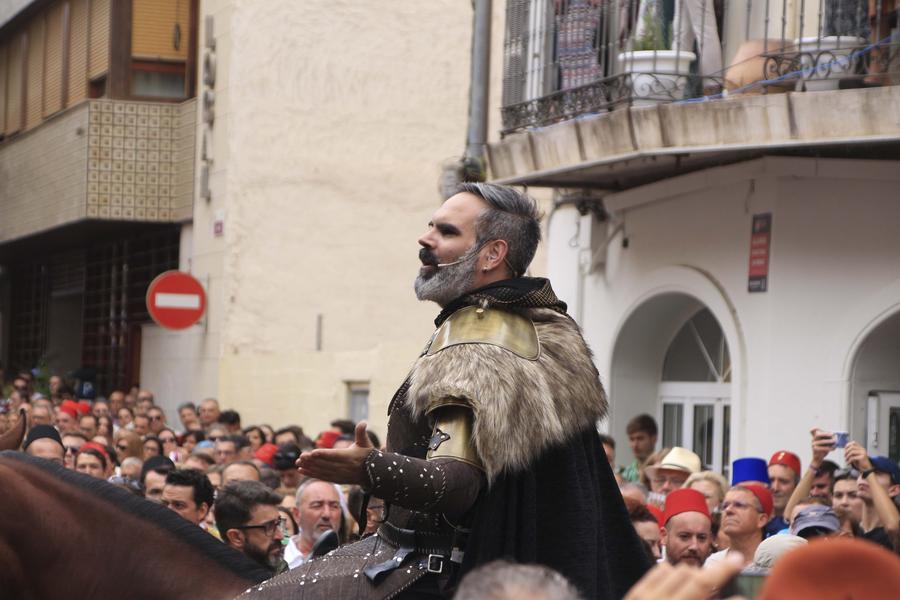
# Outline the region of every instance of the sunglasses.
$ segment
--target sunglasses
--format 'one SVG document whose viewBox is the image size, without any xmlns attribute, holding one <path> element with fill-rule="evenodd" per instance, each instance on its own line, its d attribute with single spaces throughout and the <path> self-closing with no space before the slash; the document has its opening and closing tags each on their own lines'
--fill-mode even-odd
<svg viewBox="0 0 900 600">
<path fill-rule="evenodd" d="M 216 442 L 223 438 L 225 436 L 210 436 L 212 437 L 208 437 L 207 439 L 212 442 Z"/>
<path fill-rule="evenodd" d="M 80 448 L 71 446 L 66 446 L 65 449 L 66 453 L 76 454 L 79 452 Z"/>
<path fill-rule="evenodd" d="M 282 518 L 278 518 L 258 525 L 248 525 L 232 527 L 241 530 L 258 529 L 263 529 L 265 534 L 271 538 L 278 529 L 284 530 L 286 526 L 286 519 Z"/>
<path fill-rule="evenodd" d="M 160 441 L 164 443 L 173 443 L 177 440 L 173 437 L 159 437 Z"/>
<path fill-rule="evenodd" d="M 148 418 L 152 421 L 161 421 L 163 420 L 163 416 L 161 415 L 153 415 Z"/>
</svg>

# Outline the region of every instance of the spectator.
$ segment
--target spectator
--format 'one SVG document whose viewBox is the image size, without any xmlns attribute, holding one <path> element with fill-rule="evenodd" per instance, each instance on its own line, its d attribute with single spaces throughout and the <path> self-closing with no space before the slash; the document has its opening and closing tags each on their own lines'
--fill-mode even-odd
<svg viewBox="0 0 900 600">
<path fill-rule="evenodd" d="M 135 457 L 143 460 L 143 445 L 140 436 L 133 432 L 120 428 L 118 432 L 114 435 L 114 445 L 117 457 L 120 464 L 128 457 Z"/>
<path fill-rule="evenodd" d="M 279 447 L 273 458 L 273 466 L 279 473 L 281 477 L 282 486 L 294 489 L 298 487 L 302 478 L 296 466 L 296 462 L 300 455 L 301 451 L 299 447 L 293 444 L 286 444 Z"/>
<path fill-rule="evenodd" d="M 143 445 L 143 457 L 145 461 L 152 456 L 163 456 L 162 445 L 159 439 L 152 435 L 148 435 L 144 438 Z"/>
<path fill-rule="evenodd" d="M 756 485 L 760 487 L 769 488 L 768 466 L 765 460 L 761 458 L 751 457 L 745 457 L 733 461 L 732 466 L 732 485 L 744 484 L 745 485 Z"/>
<path fill-rule="evenodd" d="M 251 451 L 254 454 L 265 442 L 265 437 L 261 428 L 257 426 L 251 426 L 243 430 L 243 434 L 248 440 Z"/>
<path fill-rule="evenodd" d="M 182 426 L 182 433 L 186 434 L 191 431 L 201 430 L 202 428 L 197 411 L 197 409 L 193 403 L 188 402 L 180 405 L 178 409 L 179 418 Z"/>
<path fill-rule="evenodd" d="M 176 467 L 168 457 L 158 456 L 154 456 L 144 461 L 140 477 L 141 486 L 144 491 L 144 497 L 155 502 L 160 502 L 165 483 L 166 475 Z"/>
<path fill-rule="evenodd" d="M 307 479 L 298 487 L 294 513 L 300 532 L 291 539 L 285 548 L 284 558 L 289 568 L 293 569 L 307 562 L 313 546 L 323 533 L 330 531 L 338 532 L 342 523 L 342 513 L 339 492 L 334 484 L 314 479 Z"/>
<path fill-rule="evenodd" d="M 278 446 L 290 443 L 298 447 L 301 447 L 301 438 L 305 437 L 301 428 L 295 425 L 291 425 L 277 430 L 274 433 L 273 443 Z"/>
<path fill-rule="evenodd" d="M 222 488 L 222 473 L 224 466 L 216 464 L 209 468 L 206 473 L 208 478 L 212 484 L 217 490 Z"/>
<path fill-rule="evenodd" d="M 192 454 L 186 458 L 183 464 L 183 468 L 187 468 L 200 471 L 206 474 L 215 464 L 215 459 L 205 453 L 200 452 Z"/>
<path fill-rule="evenodd" d="M 355 432 L 356 424 L 354 421 L 347 419 L 335 419 L 330 424 L 332 430 L 342 435 L 348 435 L 353 436 Z"/>
<path fill-rule="evenodd" d="M 638 535 L 643 541 L 648 552 L 657 562 L 661 557 L 661 535 L 660 524 L 656 517 L 652 514 L 646 505 L 640 504 L 630 498 L 625 500 L 625 504 L 628 511 L 629 518 Z"/>
<path fill-rule="evenodd" d="M 285 529 L 284 532 L 287 537 L 291 537 L 295 535 L 300 531 L 292 513 L 291 508 L 284 506 L 282 502 L 278 509 L 282 516 Z"/>
<path fill-rule="evenodd" d="M 220 410 L 218 401 L 213 398 L 207 398 L 200 403 L 199 410 L 199 420 L 202 427 L 209 433 L 213 424 L 217 423 L 221 413 Z"/>
<path fill-rule="evenodd" d="M 229 434 L 240 434 L 242 429 L 240 416 L 238 412 L 230 409 L 224 411 L 219 415 L 218 422 L 222 423 L 226 428 Z"/>
<path fill-rule="evenodd" d="M 857 481 L 859 474 L 855 471 L 851 469 L 836 472 L 832 493 L 832 506 L 839 518 L 846 516 L 850 521 L 858 526 L 862 522 L 862 518 L 864 502 L 858 495 L 858 486 Z"/>
<path fill-rule="evenodd" d="M 273 444 L 267 443 L 263 443 L 253 454 L 254 461 L 258 461 L 257 465 L 262 466 L 264 465 L 271 468 L 274 468 L 274 457 L 278 450 L 278 447 Z"/>
<path fill-rule="evenodd" d="M 631 498 L 641 504 L 646 504 L 648 491 L 646 487 L 639 483 L 627 482 L 627 481 L 620 484 L 620 492 L 624 498 Z"/>
<path fill-rule="evenodd" d="M 78 422 L 78 429 L 84 434 L 86 438 L 90 439 L 97 435 L 97 419 L 91 414 L 87 414 L 79 417 Z"/>
<path fill-rule="evenodd" d="M 59 432 L 62 434 L 79 430 L 77 421 L 78 415 L 75 402 L 68 400 L 62 402 L 60 406 L 56 409 L 54 417 L 54 423 Z"/>
<path fill-rule="evenodd" d="M 241 435 L 229 435 L 218 439 L 215 444 L 215 458 L 217 463 L 222 465 L 239 460 L 243 460 L 247 458 L 245 450 L 248 446 L 247 439 Z"/>
<path fill-rule="evenodd" d="M 131 481 L 138 482 L 138 489 L 140 489 L 140 485 L 139 483 L 143 462 L 139 457 L 130 456 L 121 461 L 120 472 L 120 477 Z"/>
<path fill-rule="evenodd" d="M 493 561 L 473 570 L 464 577 L 453 599 L 457 600 L 580 600 L 581 596 L 575 588 L 563 575 L 543 565 L 532 565 L 516 564 L 504 561 Z"/>
<path fill-rule="evenodd" d="M 260 472 L 258 468 L 252 461 L 237 460 L 224 465 L 222 471 L 222 487 L 226 486 L 232 481 L 260 481 Z"/>
<path fill-rule="evenodd" d="M 863 531 L 863 538 L 883 545 L 890 550 L 894 550 L 894 542 L 900 528 L 900 515 L 893 500 L 900 492 L 900 467 L 887 457 L 877 456 L 869 457 L 864 448 L 855 441 L 850 441 L 844 449 L 845 461 L 860 472 L 858 480 L 858 495 L 863 501 L 862 519 L 860 524 Z"/>
<path fill-rule="evenodd" d="M 260 427 L 264 434 L 264 439 L 266 443 L 270 443 L 274 444 L 274 430 L 270 425 L 266 424 L 262 424 Z"/>
<path fill-rule="evenodd" d="M 214 444 L 219 440 L 227 436 L 228 432 L 226 428 L 222 423 L 216 423 L 205 430 L 206 440 L 208 440 Z"/>
<path fill-rule="evenodd" d="M 183 437 L 182 446 L 185 455 L 189 455 L 194 451 L 195 445 L 206 439 L 205 433 L 201 428 L 196 430 L 190 430 L 185 433 Z"/>
<path fill-rule="evenodd" d="M 150 421 L 147 415 L 136 413 L 132 423 L 134 432 L 142 437 L 148 435 L 150 431 Z"/>
<path fill-rule="evenodd" d="M 281 497 L 258 481 L 235 481 L 222 489 L 215 502 L 214 509 L 217 527 L 224 541 L 233 548 L 241 552 L 261 565 L 275 573 L 283 570 L 283 521 L 278 509 Z"/>
<path fill-rule="evenodd" d="M 166 427 L 166 416 L 164 412 L 160 407 L 153 406 L 148 409 L 147 414 L 149 421 L 149 429 L 152 434 L 156 436 Z"/>
<path fill-rule="evenodd" d="M 32 410 L 31 421 L 32 426 L 43 425 L 53 425 L 52 411 L 45 406 L 35 405 Z"/>
<path fill-rule="evenodd" d="M 139 396 L 136 402 L 134 409 L 135 416 L 147 416 L 150 410 L 154 405 L 152 397 L 152 393 L 150 396 Z"/>
<path fill-rule="evenodd" d="M 161 497 L 162 504 L 175 512 L 185 519 L 199 526 L 204 520 L 213 504 L 214 498 L 214 489 L 205 475 L 195 470 L 187 469 L 175 469 L 167 473 Z"/>
<path fill-rule="evenodd" d="M 613 472 L 613 473 L 618 475 L 618 471 L 616 465 L 616 446 L 615 439 L 608 435 L 600 433 L 599 436 L 605 452 L 605 457 Z"/>
<path fill-rule="evenodd" d="M 790 534 L 809 540 L 816 537 L 837 535 L 841 529 L 839 518 L 829 506 L 809 505 L 798 511 L 792 518 L 790 529 Z"/>
<path fill-rule="evenodd" d="M 773 515 L 766 527 L 766 537 L 773 535 L 788 527 L 788 522 L 785 517 L 785 509 L 787 504 L 798 484 L 802 472 L 800 459 L 796 454 L 782 450 L 773 454 L 768 463 L 767 473 L 770 483 L 770 488 L 773 498 Z"/>
<path fill-rule="evenodd" d="M 66 452 L 64 460 L 66 468 L 73 470 L 75 469 L 75 459 L 82 445 L 88 441 L 80 432 L 70 432 L 62 433 L 61 431 L 61 439 Z"/>
<path fill-rule="evenodd" d="M 99 420 L 102 417 L 110 417 L 110 409 L 109 405 L 106 401 L 101 399 L 96 399 L 92 405 L 91 414 Z"/>
<path fill-rule="evenodd" d="M 811 457 L 809 468 L 800 479 L 785 507 L 784 514 L 788 516 L 792 515 L 797 504 L 808 496 L 826 496 L 831 494 L 830 489 L 826 494 L 820 493 L 813 494 L 813 482 L 821 482 L 826 475 L 826 471 L 831 468 L 826 466 L 826 463 L 833 465 L 830 461 L 825 461 L 825 456 L 834 449 L 835 438 L 833 433 L 814 427 L 810 432 L 811 438 Z"/>
<path fill-rule="evenodd" d="M 54 462 L 61 466 L 65 466 L 65 450 L 60 436 L 56 429 L 46 423 L 32 427 L 25 439 L 23 449 L 27 454 Z"/>
<path fill-rule="evenodd" d="M 110 476 L 111 466 L 109 456 L 104 447 L 94 442 L 85 442 L 81 447 L 76 457 L 75 466 L 75 470 L 99 479 L 106 479 Z"/>
<path fill-rule="evenodd" d="M 132 430 L 133 426 L 134 414 L 131 408 L 122 406 L 116 413 L 118 424 L 120 429 L 127 429 Z"/>
<path fill-rule="evenodd" d="M 823 460 L 814 475 L 809 493 L 810 496 L 817 497 L 822 497 L 831 502 L 833 485 L 835 480 L 835 474 L 839 469 L 837 464 L 829 460 Z"/>
<path fill-rule="evenodd" d="M 729 537 L 729 549 L 720 551 L 710 555 L 705 564 L 709 565 L 722 560 L 730 552 L 739 552 L 744 558 L 745 566 L 751 564 L 757 548 L 764 538 L 764 529 L 771 516 L 773 500 L 769 490 L 754 484 L 738 484 L 727 492 L 722 507 L 722 531 Z"/>
<path fill-rule="evenodd" d="M 120 390 L 114 390 L 109 395 L 107 399 L 110 409 L 110 413 L 117 416 L 117 418 L 121 419 L 121 414 L 120 412 L 122 408 L 126 408 L 125 401 L 125 394 Z M 120 427 L 127 425 L 127 423 L 123 424 L 120 419 L 119 424 Z M 130 412 L 132 418 L 134 414 Z"/>
<path fill-rule="evenodd" d="M 112 420 L 109 416 L 104 416 L 102 415 L 97 418 L 97 436 L 103 436 L 105 439 L 105 445 L 113 445 L 114 427 Z"/>
<path fill-rule="evenodd" d="M 651 491 L 659 495 L 663 498 L 673 491 L 681 488 L 691 474 L 699 473 L 701 469 L 701 462 L 699 456 L 689 450 L 679 447 L 673 447 L 662 459 L 658 464 L 646 467 L 645 471 L 651 482 Z"/>
<path fill-rule="evenodd" d="M 707 504 L 710 514 L 719 512 L 720 506 L 729 487 L 726 479 L 721 475 L 712 471 L 701 471 L 701 472 L 693 474 L 685 481 L 684 487 L 697 490 L 703 494 L 706 499 Z"/>
<path fill-rule="evenodd" d="M 149 390 L 145 389 L 140 389 L 136 395 L 136 404 L 139 405 L 143 402 L 145 406 L 153 406 L 155 403 L 155 398 L 153 392 Z"/>
<path fill-rule="evenodd" d="M 180 462 L 180 455 L 178 446 L 176 433 L 171 429 L 165 426 L 158 434 L 158 438 L 162 446 L 162 455 L 167 456 L 175 462 Z"/>
<path fill-rule="evenodd" d="M 664 521 L 661 541 L 665 549 L 665 560 L 674 565 L 683 563 L 695 567 L 701 567 L 710 553 L 712 540 L 710 515 L 706 499 L 702 493 L 696 490 L 686 488 L 672 491 L 666 498 Z"/>
<path fill-rule="evenodd" d="M 641 482 L 643 471 L 647 460 L 653 452 L 656 445 L 658 434 L 657 425 L 653 417 L 647 414 L 641 414 L 631 419 L 626 426 L 629 444 L 635 460 L 622 471 L 622 478 L 626 481 Z"/>
<path fill-rule="evenodd" d="M 773 568 L 780 558 L 789 551 L 807 545 L 807 540 L 801 537 L 791 534 L 783 533 L 763 540 L 758 547 L 755 553 L 753 561 L 753 568 L 760 569 L 769 569 Z"/>
</svg>

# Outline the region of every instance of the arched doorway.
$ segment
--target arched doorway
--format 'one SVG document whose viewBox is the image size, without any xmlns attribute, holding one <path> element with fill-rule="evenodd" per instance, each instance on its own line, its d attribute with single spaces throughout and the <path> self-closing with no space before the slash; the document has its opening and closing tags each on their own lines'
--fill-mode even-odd
<svg viewBox="0 0 900 600">
<path fill-rule="evenodd" d="M 860 345 L 854 360 L 850 384 L 851 403 L 856 431 L 862 431 L 869 454 L 888 456 L 895 462 L 900 461 L 900 313 L 896 313 L 883 321 L 868 334 Z"/>
<path fill-rule="evenodd" d="M 659 447 L 679 445 L 695 451 L 707 467 L 727 474 L 733 442 L 732 427 L 732 355 L 726 334 L 710 307 L 692 295 L 680 292 L 664 292 L 648 298 L 633 310 L 618 331 L 611 356 L 609 384 L 612 403 L 610 431 L 617 439 L 628 439 L 624 429 L 629 419 L 641 413 L 654 414 L 660 427 Z M 628 457 L 627 449 L 623 448 L 622 457 Z"/>
<path fill-rule="evenodd" d="M 682 446 L 692 450 L 699 455 L 703 464 L 717 472 L 727 473 L 729 465 L 731 406 L 731 363 L 728 345 L 721 327 L 708 308 L 702 308 L 686 321 L 669 345 L 663 364 L 661 381 L 659 385 L 659 419 L 661 427 L 661 443 L 663 447 Z"/>
</svg>

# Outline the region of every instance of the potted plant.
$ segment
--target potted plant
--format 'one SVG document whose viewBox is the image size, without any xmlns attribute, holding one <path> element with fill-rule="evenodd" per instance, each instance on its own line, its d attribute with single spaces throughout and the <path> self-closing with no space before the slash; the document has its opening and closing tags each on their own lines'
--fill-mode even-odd
<svg viewBox="0 0 900 600">
<path fill-rule="evenodd" d="M 627 45 L 628 49 L 618 55 L 621 71 L 625 74 L 627 87 L 631 90 L 632 105 L 637 106 L 648 105 L 675 100 L 683 97 L 690 65 L 697 57 L 694 53 L 682 49 L 670 50 L 668 41 L 673 39 L 671 25 L 664 25 L 659 0 L 642 0 L 639 11 L 639 18 L 632 36 Z"/>
</svg>

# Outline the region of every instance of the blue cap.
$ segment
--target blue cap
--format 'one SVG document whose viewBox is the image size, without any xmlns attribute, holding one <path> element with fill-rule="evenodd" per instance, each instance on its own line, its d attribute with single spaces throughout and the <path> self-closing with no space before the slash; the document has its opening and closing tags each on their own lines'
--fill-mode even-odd
<svg viewBox="0 0 900 600">
<path fill-rule="evenodd" d="M 757 481 L 768 485 L 770 482 L 768 475 L 768 466 L 766 461 L 762 458 L 750 457 L 746 457 L 735 460 L 732 464 L 732 485 L 736 485 L 748 481 Z"/>
<path fill-rule="evenodd" d="M 870 461 L 875 471 L 885 473 L 890 475 L 892 480 L 892 485 L 900 484 L 900 467 L 893 461 L 890 458 L 882 456 L 871 456 Z"/>
</svg>

